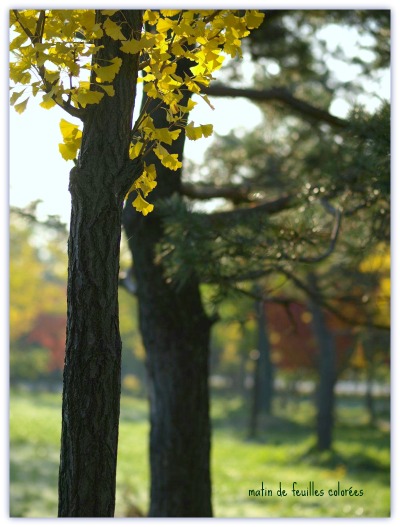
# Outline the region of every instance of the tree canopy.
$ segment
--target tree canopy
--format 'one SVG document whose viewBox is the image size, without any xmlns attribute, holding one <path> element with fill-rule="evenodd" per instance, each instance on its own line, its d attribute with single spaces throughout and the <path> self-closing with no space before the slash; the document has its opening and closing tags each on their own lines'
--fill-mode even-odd
<svg viewBox="0 0 400 527">
<path fill-rule="evenodd" d="M 147 108 L 143 108 L 131 132 L 129 158 L 143 161 L 143 169 L 129 190 L 137 191 L 134 207 L 145 215 L 155 207 L 145 200 L 156 184 L 155 164 L 147 165 L 144 159 L 152 150 L 165 167 L 175 170 L 182 166 L 176 154 L 169 154 L 164 145 L 170 145 L 183 131 L 191 141 L 212 134 L 212 125 L 187 123 L 185 116 L 197 103 L 190 100 L 186 106 L 181 104 L 184 90 L 199 94 L 210 105 L 208 97 L 202 91 L 211 81 L 213 72 L 221 67 L 227 55 L 234 57 L 241 53 L 241 39 L 249 34 L 249 30 L 260 26 L 264 16 L 256 11 L 248 11 L 243 14 L 228 10 L 190 11 L 168 10 L 156 11 L 146 10 L 143 15 L 144 29 L 140 32 L 135 32 L 117 10 L 23 10 L 12 10 L 10 16 L 11 28 L 16 34 L 10 45 L 13 57 L 10 67 L 10 77 L 13 84 L 10 102 L 18 113 L 24 112 L 31 95 L 42 97 L 41 106 L 46 109 L 58 105 L 71 115 L 84 121 L 95 105 L 105 97 L 113 97 L 115 93 L 113 84 L 122 64 L 121 57 L 94 58 L 102 46 L 98 40 L 105 37 L 120 43 L 119 49 L 124 53 L 139 56 L 138 70 L 144 73 L 138 80 L 145 83 L 144 90 L 149 98 L 158 99 L 167 113 L 168 127 L 156 128 Z M 61 155 L 67 160 L 76 159 L 82 138 L 82 133 L 78 126 L 62 118 L 60 125 L 63 141 L 59 146 Z M 190 73 L 182 76 L 177 74 L 177 61 L 183 58 L 191 62 Z"/>
</svg>

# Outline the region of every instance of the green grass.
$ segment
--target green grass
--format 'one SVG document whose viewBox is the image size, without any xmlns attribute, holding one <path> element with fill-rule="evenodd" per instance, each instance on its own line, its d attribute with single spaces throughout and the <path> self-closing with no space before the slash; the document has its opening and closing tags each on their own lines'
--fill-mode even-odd
<svg viewBox="0 0 400 527">
<path fill-rule="evenodd" d="M 369 428 L 361 401 L 339 400 L 333 452 L 322 454 L 314 450 L 313 407 L 307 399 L 290 404 L 284 409 L 276 406 L 274 417 L 263 422 L 263 429 L 255 442 L 247 439 L 246 427 L 248 419 L 245 406 L 240 398 L 214 397 L 212 405 L 213 429 L 212 467 L 214 515 L 218 517 L 387 517 L 390 513 L 390 460 L 388 427 Z M 59 452 L 61 395 L 54 394 L 37 394 L 12 391 L 10 405 L 10 515 L 16 517 L 55 517 L 57 513 L 57 483 Z M 117 488 L 116 517 L 133 515 L 136 507 L 145 514 L 148 508 L 149 477 L 147 444 L 149 431 L 147 401 L 123 397 L 121 411 Z M 315 488 L 324 490 L 324 497 L 292 496 L 291 487 L 296 480 L 299 489 L 304 489 L 313 481 Z M 364 496 L 330 497 L 327 493 L 328 489 L 336 489 L 339 480 L 341 488 L 363 489 Z M 272 496 L 249 497 L 249 489 L 261 489 L 261 484 L 272 491 Z M 280 498 L 276 493 L 280 483 L 289 495 Z"/>
</svg>

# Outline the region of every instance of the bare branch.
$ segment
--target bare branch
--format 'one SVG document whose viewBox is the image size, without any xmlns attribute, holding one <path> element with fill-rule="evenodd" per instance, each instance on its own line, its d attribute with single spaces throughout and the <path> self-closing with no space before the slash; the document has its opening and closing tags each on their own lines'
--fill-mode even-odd
<svg viewBox="0 0 400 527">
<path fill-rule="evenodd" d="M 207 95 L 219 97 L 244 97 L 252 100 L 261 102 L 278 101 L 283 103 L 302 115 L 320 121 L 324 122 L 332 126 L 344 129 L 348 127 L 349 123 L 345 120 L 337 117 L 331 114 L 327 111 L 312 105 L 305 101 L 294 97 L 289 91 L 284 88 L 273 88 L 266 90 L 259 90 L 248 88 L 236 88 L 228 87 L 217 83 L 202 88 L 202 92 Z"/>
<path fill-rule="evenodd" d="M 383 324 L 373 322 L 368 317 L 368 320 L 362 320 L 350 317 L 344 314 L 343 311 L 336 308 L 319 294 L 314 291 L 307 285 L 290 271 L 282 267 L 277 271 L 283 274 L 288 278 L 301 290 L 306 293 L 307 296 L 320 305 L 325 308 L 333 314 L 339 319 L 345 322 L 355 326 L 368 327 L 372 327 L 376 329 L 386 330 L 384 331 L 390 330 L 390 326 Z"/>
<path fill-rule="evenodd" d="M 41 10 L 39 14 L 38 20 L 36 25 L 35 38 L 37 43 L 41 43 L 42 41 L 44 29 L 45 17 L 45 10 Z"/>
<path fill-rule="evenodd" d="M 21 22 L 19 15 L 18 10 L 14 9 L 13 12 L 15 16 L 17 21 L 27 36 L 28 36 L 34 45 L 35 42 L 35 35 L 31 32 L 29 28 L 24 26 Z"/>
</svg>

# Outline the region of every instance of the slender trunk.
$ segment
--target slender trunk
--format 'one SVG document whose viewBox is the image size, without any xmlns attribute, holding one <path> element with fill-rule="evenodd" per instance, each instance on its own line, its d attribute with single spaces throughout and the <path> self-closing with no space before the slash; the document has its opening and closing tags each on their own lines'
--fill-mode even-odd
<svg viewBox="0 0 400 527">
<path fill-rule="evenodd" d="M 257 435 L 258 429 L 259 413 L 260 383 L 260 357 L 259 355 L 253 358 L 254 364 L 252 393 L 249 432 L 249 439 L 255 439 Z"/>
<path fill-rule="evenodd" d="M 139 316 L 140 327 L 145 348 L 149 387 L 151 430 L 150 434 L 151 500 L 149 516 L 160 517 L 198 517 L 211 516 L 210 435 L 208 377 L 210 324 L 202 305 L 198 281 L 194 275 L 178 289 L 166 281 L 162 264 L 156 260 L 156 247 L 164 235 L 162 219 L 157 210 L 157 202 L 154 210 L 148 217 L 142 217 L 133 211 L 129 199 L 123 215 L 123 220 L 134 262 L 134 270 L 138 286 Z M 180 170 L 174 172 L 162 166 L 154 155 L 145 161 L 157 165 L 158 184 L 151 196 L 152 200 L 168 197 L 180 192 Z M 167 126 L 164 108 L 160 107 L 151 114 L 156 127 Z M 168 149 L 170 153 L 178 153 L 181 160 L 184 143 L 184 133 Z M 155 108 L 159 101 L 151 100 L 148 107 L 149 114 Z M 179 104 L 187 104 L 187 94 Z"/>
<path fill-rule="evenodd" d="M 334 423 L 334 390 L 336 379 L 336 360 L 335 345 L 333 336 L 326 324 L 321 306 L 314 301 L 311 301 L 310 307 L 313 318 L 313 325 L 315 334 L 319 349 L 319 381 L 317 395 L 317 446 L 318 450 L 322 451 L 331 449 Z M 314 274 L 309 274 L 310 286 L 317 294 L 318 290 L 317 278 Z"/>
<path fill-rule="evenodd" d="M 271 348 L 268 336 L 268 329 L 267 324 L 266 313 L 263 302 L 259 304 L 258 321 L 258 345 L 260 353 L 260 413 L 267 416 L 270 416 L 272 412 L 272 404 L 274 392 L 274 366 L 271 359 Z"/>
<path fill-rule="evenodd" d="M 255 438 L 259 430 L 260 420 L 263 416 L 269 416 L 271 413 L 271 408 L 273 392 L 273 367 L 270 355 L 270 348 L 266 325 L 266 315 L 263 302 L 257 302 L 256 306 L 257 320 L 257 340 L 258 356 L 255 361 L 253 378 L 254 382 L 253 387 L 253 395 L 249 433 L 249 438 Z"/>
<path fill-rule="evenodd" d="M 376 414 L 373 394 L 373 390 L 374 374 L 373 365 L 369 360 L 368 362 L 366 372 L 367 373 L 366 378 L 366 389 L 365 400 L 367 412 L 368 412 L 369 422 L 371 426 L 375 426 L 376 422 Z"/>
<path fill-rule="evenodd" d="M 95 60 L 103 63 L 117 56 L 122 58 L 122 66 L 114 82 L 115 96 L 103 98 L 100 104 L 89 107 L 85 117 L 81 149 L 78 164 L 70 173 L 70 187 L 72 206 L 69 242 L 67 336 L 63 386 L 62 432 L 59 480 L 59 517 L 94 517 L 113 516 L 115 503 L 115 487 L 120 391 L 121 342 L 119 332 L 118 305 L 118 279 L 122 208 L 123 198 L 132 176 L 128 154 L 132 116 L 136 91 L 137 57 L 120 54 L 118 42 L 104 36 L 100 42 L 103 46 Z M 115 14 L 115 21 L 124 21 L 138 32 L 141 26 L 141 11 L 125 11 Z M 97 11 L 97 21 L 103 17 Z"/>
</svg>

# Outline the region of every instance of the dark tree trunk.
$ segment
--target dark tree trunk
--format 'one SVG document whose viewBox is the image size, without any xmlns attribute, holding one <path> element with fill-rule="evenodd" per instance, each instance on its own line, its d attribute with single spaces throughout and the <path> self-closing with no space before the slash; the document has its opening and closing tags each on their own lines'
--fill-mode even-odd
<svg viewBox="0 0 400 527">
<path fill-rule="evenodd" d="M 271 411 L 273 392 L 273 366 L 270 354 L 270 347 L 266 324 L 266 315 L 263 302 L 257 302 L 256 306 L 257 318 L 257 340 L 258 356 L 255 361 L 254 368 L 254 373 L 253 396 L 250 421 L 249 438 L 255 438 L 259 430 L 260 420 L 264 417 L 271 415 Z"/>
<path fill-rule="evenodd" d="M 149 387 L 151 432 L 150 436 L 151 500 L 149 516 L 158 517 L 204 517 L 212 515 L 210 469 L 210 432 L 208 378 L 210 322 L 203 309 L 198 282 L 194 275 L 178 290 L 165 279 L 162 264 L 156 260 L 156 246 L 163 238 L 163 223 L 157 209 L 157 200 L 180 192 L 181 170 L 174 172 L 162 166 L 153 154 L 146 162 L 156 164 L 158 185 L 151 195 L 156 207 L 149 216 L 144 217 L 133 211 L 130 198 L 124 210 L 123 221 L 133 258 L 139 305 L 140 327 L 145 348 Z M 167 127 L 164 108 L 160 107 L 152 115 L 156 127 Z M 178 153 L 181 160 L 184 143 L 184 132 L 168 149 L 170 153 Z M 148 109 L 149 113 L 154 109 L 158 101 L 151 100 Z M 180 104 L 187 104 L 187 94 Z"/>
<path fill-rule="evenodd" d="M 72 203 L 69 244 L 67 336 L 63 386 L 62 430 L 59 481 L 59 517 L 108 517 L 114 515 L 120 388 L 121 343 L 119 332 L 118 303 L 118 277 L 122 206 L 124 195 L 133 176 L 128 156 L 132 115 L 136 93 L 137 57 L 120 53 L 118 42 L 105 37 L 100 40 L 103 47 L 96 58 L 101 63 L 117 56 L 123 60 L 120 71 L 114 82 L 115 94 L 113 98 L 105 96 L 99 105 L 88 106 L 84 121 L 83 137 L 78 165 L 70 172 L 70 188 Z M 130 27 L 138 31 L 141 27 L 141 11 L 124 11 L 113 18 L 127 21 Z M 102 16 L 97 12 L 98 21 Z"/>
<path fill-rule="evenodd" d="M 376 426 L 376 413 L 374 401 L 373 392 L 374 372 L 373 365 L 369 360 L 366 369 L 366 389 L 365 400 L 367 412 L 368 412 L 369 422 L 371 426 Z"/>
<path fill-rule="evenodd" d="M 253 381 L 252 392 L 251 409 L 250 414 L 249 435 L 249 439 L 255 439 L 257 435 L 258 430 L 259 412 L 260 384 L 260 356 L 253 357 L 254 362 Z"/>
<path fill-rule="evenodd" d="M 319 381 L 317 395 L 317 446 L 318 450 L 323 451 L 331 449 L 334 423 L 334 405 L 335 401 L 334 390 L 337 375 L 336 368 L 336 354 L 334 338 L 326 324 L 323 311 L 320 305 L 316 302 L 312 300 L 310 304 L 310 308 L 313 318 L 313 324 L 315 335 L 319 349 Z M 318 287 L 316 275 L 310 273 L 309 278 L 310 287 L 318 295 Z"/>
<path fill-rule="evenodd" d="M 272 404 L 274 392 L 274 367 L 271 358 L 271 348 L 268 336 L 268 329 L 264 302 L 259 304 L 258 321 L 258 345 L 260 353 L 260 413 L 267 416 L 270 416 L 272 412 Z"/>
</svg>

